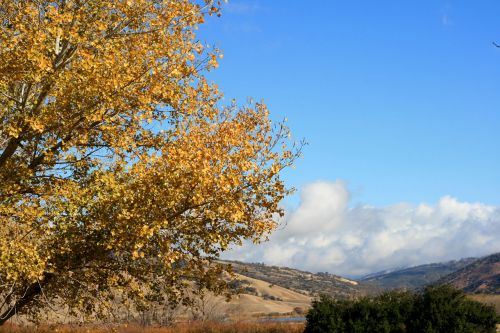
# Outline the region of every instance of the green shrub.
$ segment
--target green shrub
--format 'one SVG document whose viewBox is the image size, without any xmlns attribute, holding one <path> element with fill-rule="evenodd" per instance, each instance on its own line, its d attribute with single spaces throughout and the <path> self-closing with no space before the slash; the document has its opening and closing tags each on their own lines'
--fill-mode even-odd
<svg viewBox="0 0 500 333">
<path fill-rule="evenodd" d="M 438 287 L 427 287 L 418 300 L 418 307 L 417 312 L 414 316 L 421 331 L 431 333 L 452 332 L 465 333 L 469 333 L 495 332 L 496 316 L 495 310 L 492 306 L 488 306 L 478 302 L 466 298 L 465 294 L 461 291 L 448 286 L 440 286 Z"/>
<path fill-rule="evenodd" d="M 418 333 L 422 332 L 431 333 L 453 332 L 458 333 L 495 332 L 496 315 L 493 307 L 484 305 L 478 302 L 466 299 L 464 293 L 449 287 L 429 287 L 421 293 L 399 292 L 388 292 L 373 298 L 363 298 L 356 300 L 336 300 L 326 296 L 322 296 L 314 302 L 312 308 L 307 315 L 307 322 L 305 333 L 352 332 L 373 332 L 394 333 L 399 332 Z"/>
</svg>

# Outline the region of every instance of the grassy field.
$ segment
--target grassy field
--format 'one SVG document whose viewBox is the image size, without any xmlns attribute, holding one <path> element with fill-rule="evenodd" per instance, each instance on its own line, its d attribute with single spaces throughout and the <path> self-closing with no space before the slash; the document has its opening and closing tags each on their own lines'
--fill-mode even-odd
<svg viewBox="0 0 500 333">
<path fill-rule="evenodd" d="M 0 327 L 0 333 L 51 333 L 55 332 L 60 333 L 296 333 L 303 332 L 305 323 L 248 323 L 242 322 L 240 323 L 199 323 L 181 324 L 171 327 L 151 327 L 129 326 L 85 326 L 81 327 L 77 326 L 60 326 L 28 327 L 6 326 Z"/>
</svg>

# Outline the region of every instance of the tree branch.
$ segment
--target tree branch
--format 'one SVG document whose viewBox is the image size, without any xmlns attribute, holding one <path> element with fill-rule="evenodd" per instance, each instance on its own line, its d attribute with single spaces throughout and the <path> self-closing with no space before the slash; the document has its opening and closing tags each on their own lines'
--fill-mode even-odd
<svg viewBox="0 0 500 333">
<path fill-rule="evenodd" d="M 20 298 L 11 306 L 0 315 L 0 327 L 8 320 L 12 317 L 21 309 L 31 302 L 37 296 L 42 292 L 42 286 L 47 285 L 54 277 L 54 273 L 44 272 L 43 279 L 40 280 L 33 283 L 28 287 L 26 289 L 24 295 Z"/>
</svg>

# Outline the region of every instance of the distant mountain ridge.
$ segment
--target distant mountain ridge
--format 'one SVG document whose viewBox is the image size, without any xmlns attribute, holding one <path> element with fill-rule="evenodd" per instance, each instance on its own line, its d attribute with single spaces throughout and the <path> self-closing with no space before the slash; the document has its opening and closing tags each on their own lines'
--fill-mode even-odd
<svg viewBox="0 0 500 333">
<path fill-rule="evenodd" d="M 480 293 L 500 295 L 500 252 L 480 258 L 460 269 L 443 277 L 436 282 L 436 284 L 446 284 L 451 285 L 456 288 L 464 290 L 467 293 Z"/>
<path fill-rule="evenodd" d="M 466 258 L 439 263 L 433 263 L 400 269 L 388 270 L 367 275 L 358 280 L 348 279 L 331 273 L 314 273 L 286 267 L 271 266 L 260 263 L 245 263 L 237 261 L 221 261 L 225 264 L 231 265 L 234 272 L 244 276 L 266 282 L 271 286 L 275 285 L 309 296 L 316 296 L 320 294 L 327 294 L 340 299 L 380 293 L 385 290 L 397 289 L 418 290 L 428 285 L 449 284 L 457 288 L 462 289 L 467 293 L 479 293 L 500 295 L 500 252 L 481 258 Z"/>
<path fill-rule="evenodd" d="M 367 280 L 371 278 L 375 278 L 379 276 L 385 275 L 398 271 L 404 270 L 408 268 L 410 268 L 406 266 L 402 266 L 400 267 L 396 267 L 379 271 L 372 273 L 359 277 L 359 280 Z"/>
<path fill-rule="evenodd" d="M 370 274 L 360 279 L 360 281 L 372 286 L 383 290 L 388 289 L 417 289 L 430 284 L 434 283 L 440 279 L 472 263 L 478 259 L 476 258 L 466 258 L 458 260 L 454 260 L 446 262 L 426 264 L 422 265 Z"/>
</svg>

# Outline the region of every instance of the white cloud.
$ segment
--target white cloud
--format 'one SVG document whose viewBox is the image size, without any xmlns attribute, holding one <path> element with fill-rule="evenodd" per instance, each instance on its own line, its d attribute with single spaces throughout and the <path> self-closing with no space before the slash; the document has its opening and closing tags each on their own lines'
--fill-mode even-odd
<svg viewBox="0 0 500 333">
<path fill-rule="evenodd" d="M 298 208 L 286 214 L 282 226 L 270 238 L 269 242 L 257 245 L 247 244 L 225 254 L 224 258 L 253 262 L 263 262 L 274 265 L 280 265 L 313 271 L 326 271 L 341 275 L 356 276 L 396 267 L 404 267 L 465 257 L 486 255 L 500 250 L 500 207 L 491 206 L 480 203 L 461 202 L 451 196 L 444 196 L 435 205 L 421 204 L 416 206 L 402 203 L 379 208 L 368 206 L 349 207 L 350 194 L 343 181 L 335 182 L 317 182 L 305 186 L 301 192 L 301 201 Z"/>
</svg>

